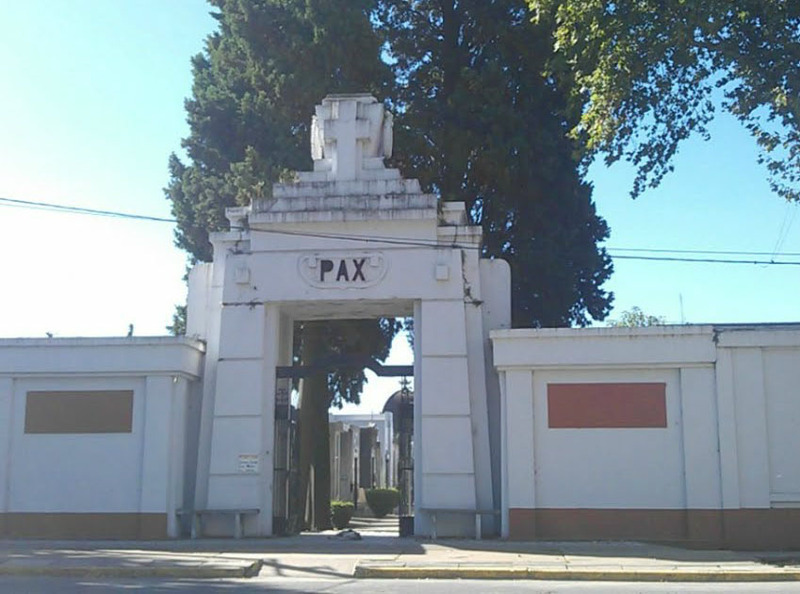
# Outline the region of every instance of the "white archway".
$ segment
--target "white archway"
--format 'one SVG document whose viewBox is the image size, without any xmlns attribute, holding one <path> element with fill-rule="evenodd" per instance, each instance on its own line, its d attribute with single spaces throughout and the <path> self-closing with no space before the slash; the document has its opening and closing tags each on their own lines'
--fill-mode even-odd
<svg viewBox="0 0 800 594">
<path fill-rule="evenodd" d="M 197 509 L 258 509 L 259 513 L 245 520 L 245 534 L 272 535 L 272 484 L 276 367 L 291 364 L 292 327 L 295 320 L 413 315 L 415 324 L 415 449 L 416 533 L 431 534 L 431 509 L 439 515 L 437 534 L 472 535 L 475 523 L 468 510 L 496 510 L 498 489 L 499 397 L 498 382 L 487 356 L 489 330 L 510 326 L 510 275 L 505 261 L 480 259 L 481 228 L 469 225 L 463 203 L 440 203 L 435 196 L 422 193 L 418 182 L 384 166 L 383 158 L 391 154 L 391 116 L 369 95 L 327 96 L 316 110 L 312 138 L 313 172 L 298 173 L 295 182 L 274 185 L 271 198 L 255 200 L 249 207 L 227 209 L 231 230 L 213 235 L 214 263 L 197 266 L 190 275 L 188 334 L 203 337 L 207 343 L 196 502 Z"/>
</svg>

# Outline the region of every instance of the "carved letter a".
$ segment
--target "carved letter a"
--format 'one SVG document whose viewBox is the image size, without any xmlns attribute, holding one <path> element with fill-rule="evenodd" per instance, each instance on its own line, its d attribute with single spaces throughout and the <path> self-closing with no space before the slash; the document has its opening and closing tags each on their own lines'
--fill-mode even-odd
<svg viewBox="0 0 800 594">
<path fill-rule="evenodd" d="M 345 281 L 349 281 L 349 277 L 346 265 L 346 261 L 343 259 L 341 259 L 336 278 L 336 282 L 342 279 L 342 277 Z"/>
</svg>

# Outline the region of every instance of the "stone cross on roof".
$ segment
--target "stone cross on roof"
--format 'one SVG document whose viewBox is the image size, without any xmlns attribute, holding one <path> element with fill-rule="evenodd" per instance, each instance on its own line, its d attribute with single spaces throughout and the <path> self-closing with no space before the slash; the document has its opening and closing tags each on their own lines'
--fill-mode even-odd
<svg viewBox="0 0 800 594">
<path fill-rule="evenodd" d="M 385 178 L 383 159 L 391 156 L 392 146 L 392 116 L 375 98 L 368 94 L 347 95 L 329 95 L 316 107 L 311 126 L 311 149 L 315 173 L 323 174 L 327 181 Z"/>
</svg>

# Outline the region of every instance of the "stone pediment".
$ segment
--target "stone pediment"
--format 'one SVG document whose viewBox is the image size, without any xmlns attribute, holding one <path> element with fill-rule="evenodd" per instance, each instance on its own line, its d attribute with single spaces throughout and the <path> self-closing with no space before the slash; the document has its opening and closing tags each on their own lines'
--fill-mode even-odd
<svg viewBox="0 0 800 594">
<path fill-rule="evenodd" d="M 393 195 L 373 195 L 364 194 L 356 196 L 351 195 L 327 196 L 307 196 L 300 198 L 281 198 L 254 202 L 248 213 L 250 226 L 282 222 L 326 222 L 376 220 L 416 220 L 437 218 L 437 197 L 429 194 Z M 226 213 L 231 218 L 231 213 Z"/>
<path fill-rule="evenodd" d="M 276 184 L 273 191 L 273 198 L 255 200 L 250 207 L 249 220 L 251 225 L 279 222 L 421 219 L 432 219 L 436 217 L 438 200 L 435 195 L 422 193 L 417 180 L 363 180 L 320 182 L 300 182 L 292 184 Z"/>
<path fill-rule="evenodd" d="M 298 172 L 293 182 L 273 184 L 272 198 L 255 199 L 249 207 L 230 208 L 225 211 L 232 227 L 243 228 L 276 223 L 331 222 L 377 220 L 432 220 L 437 218 L 438 199 L 435 195 L 423 193 L 417 179 L 403 179 L 397 169 L 386 168 L 382 159 L 392 156 L 392 116 L 375 98 L 367 94 L 329 95 L 316 107 L 311 126 L 311 153 L 314 160 L 314 171 Z"/>
</svg>

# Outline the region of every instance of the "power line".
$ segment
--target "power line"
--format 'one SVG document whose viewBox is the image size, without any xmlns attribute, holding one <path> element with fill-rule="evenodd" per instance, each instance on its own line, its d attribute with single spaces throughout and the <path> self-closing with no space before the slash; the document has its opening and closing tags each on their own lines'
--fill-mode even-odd
<svg viewBox="0 0 800 594">
<path fill-rule="evenodd" d="M 17 206 L 23 208 L 30 208 L 38 210 L 50 210 L 98 216 L 105 216 L 115 218 L 123 218 L 161 222 L 177 223 L 177 220 L 158 217 L 113 211 L 102 210 L 40 202 L 29 201 L 9 198 L 0 197 L 0 203 L 9 206 Z"/>
<path fill-rule="evenodd" d="M 789 265 L 800 266 L 800 261 L 785 261 L 763 260 L 749 260 L 727 259 L 703 258 L 688 258 L 661 256 L 639 256 L 617 255 L 612 257 L 616 259 L 677 262 L 702 263 L 746 264 L 755 265 Z"/>
<path fill-rule="evenodd" d="M 41 202 L 30 201 L 0 197 L 0 205 L 13 206 L 38 210 L 51 210 L 70 213 L 159 222 L 178 224 L 178 220 L 159 217 L 114 211 L 103 210 Z M 386 244 L 407 245 L 426 247 L 442 246 L 441 242 L 399 237 L 389 238 L 351 234 L 324 233 L 269 229 L 256 229 L 231 226 L 231 230 L 285 235 L 310 237 L 326 239 L 349 240 L 367 242 L 378 242 Z M 477 246 L 464 246 L 453 244 L 453 247 L 458 247 L 464 249 L 481 249 Z"/>
<path fill-rule="evenodd" d="M 785 240 L 787 238 L 798 209 L 797 204 L 791 205 L 788 201 L 785 207 L 784 216 L 778 232 L 778 237 L 772 252 L 776 253 L 779 252 L 782 247 Z M 791 217 L 788 216 L 791 208 Z"/>
<path fill-rule="evenodd" d="M 769 265 L 779 265 L 800 266 L 800 261 L 775 261 L 774 257 L 800 257 L 800 252 L 774 253 L 768 252 L 717 250 L 639 248 L 622 248 L 608 247 L 607 249 L 614 259 L 625 260 L 655 261 L 689 263 Z M 249 229 L 251 232 L 340 240 L 359 241 L 359 242 L 422 247 L 451 247 L 457 249 L 469 249 L 480 250 L 480 246 L 442 243 L 436 240 L 427 240 L 397 237 L 391 238 L 364 235 L 310 232 L 272 229 Z M 178 220 L 146 215 L 73 206 L 0 197 L 0 206 L 6 206 L 98 216 L 177 224 Z M 668 256 L 656 256 L 616 254 L 612 252 L 625 252 L 649 254 L 698 254 L 748 256 L 771 256 L 771 260 L 756 260 L 712 258 L 688 258 Z M 231 227 L 232 230 L 244 231 L 248 229 L 242 227 Z"/>
<path fill-rule="evenodd" d="M 791 256 L 793 257 L 800 256 L 800 252 L 788 252 L 778 253 L 771 251 L 767 252 L 749 251 L 717 250 L 683 249 L 668 249 L 646 248 L 630 248 L 608 247 L 609 250 L 624 252 L 668 253 L 693 254 L 731 255 L 764 256 Z"/>
<path fill-rule="evenodd" d="M 436 240 L 429 240 L 397 237 L 387 238 L 383 237 L 362 235 L 296 231 L 272 229 L 258 229 L 238 227 L 231 227 L 231 229 L 240 231 L 247 230 L 251 232 L 327 239 L 359 241 L 369 243 L 376 243 L 417 247 L 448 247 L 469 250 L 481 250 L 481 246 L 469 245 L 464 245 L 456 243 L 446 243 Z"/>
</svg>

